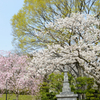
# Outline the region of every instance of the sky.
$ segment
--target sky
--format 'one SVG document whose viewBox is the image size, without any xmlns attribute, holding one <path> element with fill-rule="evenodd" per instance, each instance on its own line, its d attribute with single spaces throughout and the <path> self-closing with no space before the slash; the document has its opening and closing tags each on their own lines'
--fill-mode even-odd
<svg viewBox="0 0 100 100">
<path fill-rule="evenodd" d="M 12 31 L 11 20 L 13 15 L 18 13 L 19 10 L 23 7 L 24 1 L 25 0 L 0 0 L 0 50 L 9 51 L 15 50 L 14 49 L 14 47 L 12 45 L 13 36 L 12 35 Z"/>
</svg>

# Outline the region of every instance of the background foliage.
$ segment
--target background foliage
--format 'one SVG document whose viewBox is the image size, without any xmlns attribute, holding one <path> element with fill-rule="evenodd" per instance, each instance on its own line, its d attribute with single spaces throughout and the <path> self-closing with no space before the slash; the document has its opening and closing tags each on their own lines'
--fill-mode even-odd
<svg viewBox="0 0 100 100">
<path fill-rule="evenodd" d="M 55 36 L 55 32 L 52 31 L 47 34 L 46 35 L 47 28 L 47 24 L 51 22 L 56 22 L 54 21 L 58 16 L 59 18 L 68 16 L 69 18 L 71 13 L 75 13 L 79 12 L 80 13 L 93 14 L 97 15 L 98 18 L 100 18 L 100 1 L 98 0 L 41 0 L 43 1 L 37 0 L 26 0 L 24 1 L 24 5 L 22 8 L 18 13 L 14 15 L 11 21 L 13 32 L 13 44 L 19 52 L 25 52 L 27 53 L 32 51 L 35 49 L 45 47 L 49 44 L 50 46 L 52 43 L 59 44 L 65 44 L 61 41 L 63 40 L 58 39 Z M 66 33 L 65 36 L 67 35 L 67 38 L 70 38 L 71 35 L 74 35 L 69 33 L 68 36 Z M 56 32 L 58 34 L 58 38 L 60 36 L 62 32 Z M 41 33 L 40 33 L 43 29 L 45 31 Z M 66 38 L 63 39 L 69 42 Z"/>
<path fill-rule="evenodd" d="M 76 94 L 78 94 L 78 99 L 80 95 L 80 98 L 82 98 L 78 100 L 100 100 L 100 90 L 99 92 L 98 87 L 94 87 L 96 86 L 96 84 L 93 78 L 85 77 L 79 77 L 75 79 L 72 75 L 68 73 L 70 88 L 71 86 L 71 91 L 72 91 Z M 61 73 L 52 73 L 52 75 L 51 73 L 47 79 L 47 82 L 45 82 L 42 84 L 41 85 L 40 91 L 38 96 L 37 94 L 37 100 L 41 97 L 41 100 L 57 100 L 56 95 L 60 93 L 61 92 L 62 92 L 63 76 L 65 74 Z"/>
</svg>

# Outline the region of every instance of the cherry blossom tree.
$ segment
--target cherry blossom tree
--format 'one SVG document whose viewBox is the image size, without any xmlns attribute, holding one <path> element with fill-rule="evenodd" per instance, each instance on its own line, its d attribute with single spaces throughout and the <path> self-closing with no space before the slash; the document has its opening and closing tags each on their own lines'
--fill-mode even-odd
<svg viewBox="0 0 100 100">
<path fill-rule="evenodd" d="M 73 73 L 77 75 L 77 77 L 87 75 L 90 77 L 93 77 L 96 81 L 100 90 L 100 31 L 99 27 L 100 23 L 100 20 L 99 20 L 95 18 L 97 17 L 86 14 L 81 14 L 77 13 L 77 14 L 72 13 L 70 16 L 71 17 L 60 18 L 56 19 L 54 23 L 52 23 L 52 22 L 46 25 L 47 30 L 42 30 L 39 33 L 40 36 L 43 37 L 43 34 L 47 34 L 51 32 L 55 33 L 51 36 L 57 39 L 55 40 L 60 40 L 61 42 L 57 44 L 49 45 L 48 44 L 48 49 L 41 50 L 38 52 L 33 53 L 33 58 L 30 64 L 32 67 L 32 65 L 36 66 L 34 71 L 36 71 L 36 73 L 41 74 L 43 75 L 48 74 L 56 70 L 58 70 L 62 71 L 64 66 L 64 65 L 68 65 L 69 69 L 73 70 Z M 68 33 L 70 33 L 70 37 L 67 37 Z"/>
<path fill-rule="evenodd" d="M 21 56 L 14 54 L 9 53 L 11 52 L 1 52 L 0 59 L 0 90 L 2 90 L 6 89 L 6 85 L 7 85 L 7 89 L 10 91 L 13 91 L 16 95 L 16 100 L 18 100 L 18 95 L 19 95 L 21 91 L 28 90 L 28 93 L 29 91 L 32 95 L 33 94 L 38 91 L 38 83 L 39 85 L 41 81 L 41 77 L 36 75 L 34 78 L 34 71 L 30 68 L 29 63 L 29 58 L 26 56 Z"/>
</svg>

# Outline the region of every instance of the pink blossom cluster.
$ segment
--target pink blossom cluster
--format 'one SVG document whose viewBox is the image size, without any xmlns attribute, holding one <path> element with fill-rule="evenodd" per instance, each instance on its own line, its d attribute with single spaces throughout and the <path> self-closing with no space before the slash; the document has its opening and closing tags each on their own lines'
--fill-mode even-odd
<svg viewBox="0 0 100 100">
<path fill-rule="evenodd" d="M 9 52 L 1 52 L 0 59 L 0 90 L 4 91 L 2 90 L 6 89 L 6 85 L 7 85 L 7 89 L 12 91 L 16 94 L 18 94 L 22 91 L 25 90 L 29 90 L 30 93 L 33 94 L 38 91 L 38 83 L 39 85 L 42 80 L 41 76 L 34 75 L 36 76 L 34 78 L 33 75 L 35 74 L 33 70 L 32 71 L 29 65 L 29 58 L 26 56 L 20 56 L 16 54 L 12 54 Z"/>
</svg>

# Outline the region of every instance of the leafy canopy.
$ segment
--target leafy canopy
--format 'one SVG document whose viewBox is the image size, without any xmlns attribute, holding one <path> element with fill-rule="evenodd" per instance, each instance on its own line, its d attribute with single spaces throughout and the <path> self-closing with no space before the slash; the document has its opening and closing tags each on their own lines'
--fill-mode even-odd
<svg viewBox="0 0 100 100">
<path fill-rule="evenodd" d="M 70 14 L 74 12 L 77 13 L 77 12 L 91 14 L 98 14 L 98 18 L 99 18 L 100 8 L 99 10 L 100 5 L 100 1 L 98 0 L 25 0 L 24 3 L 23 7 L 18 13 L 14 15 L 11 21 L 12 21 L 13 35 L 13 45 L 18 48 L 19 51 L 28 52 L 33 50 L 34 49 L 42 47 L 46 47 L 49 43 L 51 45 L 52 43 L 61 44 L 61 43 L 63 44 L 60 39 L 55 38 L 55 33 L 58 33 L 58 38 L 60 34 L 61 35 L 65 36 L 65 34 L 67 34 L 68 39 L 69 38 L 74 34 L 71 34 L 70 32 L 64 34 L 61 33 L 63 32 L 55 32 L 53 29 L 52 32 L 48 32 L 48 34 L 45 34 L 48 29 L 47 29 L 46 25 L 51 22 L 55 23 L 54 22 L 57 17 L 55 16 L 62 17 L 70 16 Z M 45 31 L 41 33 L 43 34 L 40 34 L 41 30 L 43 30 Z M 65 40 L 66 38 L 66 37 L 64 38 Z M 68 41 L 67 41 L 68 43 L 70 42 Z"/>
</svg>

